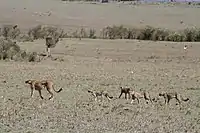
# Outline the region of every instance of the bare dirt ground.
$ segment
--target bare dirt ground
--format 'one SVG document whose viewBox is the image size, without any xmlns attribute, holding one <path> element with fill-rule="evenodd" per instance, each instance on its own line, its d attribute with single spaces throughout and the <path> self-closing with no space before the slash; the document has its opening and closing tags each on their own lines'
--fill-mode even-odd
<svg viewBox="0 0 200 133">
<path fill-rule="evenodd" d="M 61 132 L 100 132 L 163 133 L 175 132 L 180 133 L 196 133 L 200 132 L 200 88 L 199 83 L 200 77 L 200 57 L 199 52 L 200 48 L 199 43 L 185 43 L 160 42 L 130 40 L 95 40 L 85 39 L 81 40 L 73 39 L 62 39 L 52 51 L 54 57 L 64 58 L 64 62 L 45 60 L 41 62 L 30 63 L 22 62 L 0 62 L 0 74 L 1 78 L 0 83 L 1 87 L 0 92 L 0 132 L 50 133 Z M 24 28 L 37 24 L 37 20 L 48 24 L 69 24 L 94 26 L 101 27 L 108 24 L 121 23 L 139 25 L 139 19 L 145 19 L 145 24 L 173 29 L 174 28 L 181 29 L 183 25 L 179 23 L 181 19 L 189 25 L 198 25 L 197 8 L 169 7 L 163 8 L 147 6 L 145 12 L 141 13 L 143 6 L 135 8 L 119 8 L 115 5 L 108 4 L 104 6 L 113 6 L 114 9 L 118 8 L 115 15 L 113 10 L 101 12 L 103 8 L 103 5 L 87 5 L 87 10 L 83 13 L 83 4 L 73 4 L 69 6 L 59 2 L 50 0 L 50 4 L 44 4 L 44 0 L 39 3 L 35 0 L 35 4 L 32 0 L 19 0 L 26 3 L 26 10 L 23 4 L 16 3 L 10 0 L 0 0 L 0 10 L 6 12 L 0 14 L 2 19 L 8 22 L 17 23 Z M 169 106 L 164 106 L 164 99 L 160 99 L 157 103 L 146 105 L 144 100 L 138 105 L 136 101 L 131 105 L 129 99 L 128 101 L 123 98 L 117 99 L 119 95 L 119 86 L 128 86 L 138 91 L 142 88 L 148 90 L 153 97 L 157 96 L 160 91 L 176 90 L 184 96 L 191 99 L 187 102 L 182 102 L 182 105 L 176 105 L 176 101 L 172 100 Z M 41 100 L 37 92 L 34 93 L 34 97 L 30 99 L 30 88 L 23 82 L 27 79 L 51 79 L 55 81 L 56 85 L 56 89 L 63 87 L 63 91 L 54 95 L 54 100 L 48 100 L 49 94 L 45 91 L 41 91 L 45 99 Z M 107 90 L 115 99 L 109 102 L 105 99 L 101 102 L 95 102 L 92 96 L 87 93 L 87 89 L 100 90 Z M 38 40 L 33 42 L 24 42 L 19 43 L 22 49 L 29 51 L 36 51 L 41 52 L 45 50 L 44 40 Z M 51 8 L 55 14 L 49 18 L 41 17 L 31 17 L 30 12 L 37 11 L 38 13 L 40 8 L 46 11 Z M 79 20 L 68 21 L 67 17 L 81 16 L 80 13 L 87 15 Z M 93 20 L 99 20 L 98 14 L 103 16 L 107 19 L 102 23 Z M 130 12 L 126 20 L 118 19 L 125 16 L 125 11 Z M 184 44 L 188 44 L 187 52 L 183 50 Z M 55 17 L 62 18 L 63 20 L 52 19 Z M 91 9 L 100 11 L 95 14 Z M 15 7 L 15 14 L 10 10 Z M 108 16 L 112 11 L 113 15 Z M 153 16 L 154 13 L 159 16 Z M 74 9 L 77 5 L 78 9 Z M 165 12 L 162 10 L 169 10 Z"/>
</svg>

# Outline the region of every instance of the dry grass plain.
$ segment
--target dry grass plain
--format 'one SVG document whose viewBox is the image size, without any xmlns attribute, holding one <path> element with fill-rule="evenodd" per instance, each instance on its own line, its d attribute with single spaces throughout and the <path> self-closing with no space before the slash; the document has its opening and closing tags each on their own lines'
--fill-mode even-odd
<svg viewBox="0 0 200 133">
<path fill-rule="evenodd" d="M 0 0 L 0 12 L 1 24 L 19 24 L 20 28 L 26 31 L 29 28 L 41 24 L 60 26 L 66 30 L 71 30 L 83 27 L 88 28 L 94 28 L 98 30 L 103 28 L 104 26 L 113 25 L 113 24 L 118 25 L 122 24 L 126 26 L 142 27 L 148 25 L 156 27 L 167 28 L 173 30 L 177 30 L 195 26 L 200 27 L 199 19 L 198 17 L 200 8 L 197 6 L 192 6 L 185 4 L 178 5 L 166 4 L 162 4 L 158 5 L 152 4 L 153 5 L 146 4 L 132 5 L 119 3 L 97 4 L 93 4 L 81 2 L 69 2 L 65 3 L 60 0 L 45 0 L 41 1 L 37 0 L 21 0 L 17 1 L 9 0 Z M 52 12 L 50 16 L 48 16 L 48 12 Z M 183 21 L 183 24 L 180 24 L 180 21 Z"/>
<path fill-rule="evenodd" d="M 100 132 L 163 133 L 196 133 L 200 132 L 200 88 L 199 84 L 200 78 L 200 57 L 199 53 L 200 47 L 199 43 L 184 43 L 161 42 L 128 40 L 120 40 L 62 39 L 52 51 L 54 57 L 64 58 L 63 62 L 48 60 L 33 63 L 21 62 L 10 62 L 0 61 L 0 73 L 1 79 L 0 83 L 1 87 L 0 92 L 0 132 L 50 133 L 61 132 Z M 6 12 L 0 14 L 3 20 L 18 24 L 25 29 L 30 25 L 38 24 L 36 20 L 40 21 L 46 24 L 67 24 L 95 26 L 100 28 L 105 25 L 119 23 L 136 26 L 140 24 L 140 19 L 144 19 L 145 24 L 173 29 L 175 28 L 180 29 L 185 28 L 178 21 L 183 20 L 188 26 L 195 25 L 199 26 L 199 22 L 195 16 L 199 10 L 199 8 L 177 7 L 151 6 L 145 5 L 134 7 L 123 8 L 123 4 L 119 9 L 116 4 L 98 5 L 92 5 L 86 4 L 88 7 L 83 8 L 83 4 L 70 3 L 66 5 L 57 1 L 49 0 L 50 4 L 45 4 L 43 0 L 39 5 L 36 1 L 31 0 L 27 1 L 26 6 L 9 0 L 0 0 L 0 10 Z M 131 105 L 130 102 L 124 99 L 116 99 L 119 95 L 119 86 L 129 86 L 138 91 L 142 88 L 148 90 L 153 97 L 158 95 L 160 91 L 176 90 L 185 96 L 190 98 L 189 102 L 184 103 L 180 106 L 176 105 L 173 99 L 169 106 L 164 106 L 164 99 L 160 99 L 157 103 L 146 105 L 142 99 L 140 106 L 136 102 Z M 25 79 L 47 79 L 55 80 L 56 88 L 63 87 L 63 91 L 55 95 L 54 100 L 48 100 L 49 94 L 45 91 L 41 91 L 45 98 L 41 100 L 37 92 L 34 93 L 34 97 L 30 99 L 30 87 L 24 84 Z M 115 98 L 112 101 L 94 102 L 94 99 L 87 93 L 87 89 L 106 90 Z M 33 42 L 19 42 L 21 48 L 28 51 L 36 51 L 41 52 L 45 50 L 44 40 L 37 40 Z M 53 10 L 54 15 L 47 17 L 30 17 L 30 12 L 38 11 L 40 8 L 44 11 Z M 68 21 L 67 17 L 81 16 L 86 15 L 80 21 L 76 20 Z M 98 15 L 105 17 L 106 21 L 99 21 Z M 188 44 L 187 53 L 183 49 L 184 44 Z M 11 10 L 15 6 L 16 13 L 9 10 L 9 6 Z M 64 20 L 53 19 L 55 16 Z M 19 12 L 20 17 L 14 15 Z M 126 16 L 122 12 L 130 13 Z M 113 7 L 114 11 L 109 8 L 107 7 Z M 119 17 L 126 18 L 124 21 Z M 98 12 L 90 11 L 93 9 Z M 109 9 L 111 11 L 106 13 Z M 105 8 L 104 12 L 101 11 Z M 120 21 L 116 21 L 120 18 Z M 24 2 L 24 0 L 19 1 Z"/>
</svg>

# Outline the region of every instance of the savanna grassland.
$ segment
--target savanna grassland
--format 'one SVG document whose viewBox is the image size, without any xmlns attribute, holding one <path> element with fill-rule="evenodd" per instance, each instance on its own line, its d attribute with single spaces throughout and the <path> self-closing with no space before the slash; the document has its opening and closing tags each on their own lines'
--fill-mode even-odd
<svg viewBox="0 0 200 133">
<path fill-rule="evenodd" d="M 0 92 L 0 132 L 25 133 L 36 133 L 40 132 L 44 133 L 85 132 L 100 133 L 98 132 L 155 133 L 196 133 L 200 132 L 200 59 L 199 51 L 200 47 L 199 42 L 182 42 L 150 41 L 119 39 L 91 39 L 83 38 L 80 40 L 76 38 L 62 38 L 52 50 L 53 61 L 50 57 L 39 62 L 17 61 L 0 60 L 0 83 L 1 87 Z M 1 24 L 17 24 L 22 32 L 26 32 L 30 28 L 40 24 L 53 25 L 61 27 L 67 32 L 71 32 L 81 27 L 92 28 L 98 31 L 104 27 L 110 25 L 124 25 L 128 27 L 142 27 L 148 25 L 160 28 L 166 28 L 172 30 L 181 30 L 186 28 L 195 26 L 200 27 L 198 15 L 200 9 L 195 6 L 190 5 L 156 4 L 141 4 L 131 5 L 124 3 L 92 4 L 81 2 L 63 2 L 56 0 L 20 0 L 16 1 L 8 0 L 0 0 L 0 12 Z M 191 100 L 184 102 L 180 105 L 176 105 L 176 100 L 171 100 L 169 106 L 164 105 L 164 99 L 160 98 L 156 103 L 150 104 L 146 104 L 143 99 L 139 105 L 136 100 L 133 104 L 130 104 L 131 100 L 125 100 L 124 97 L 118 99 L 120 92 L 119 86 L 128 86 L 137 91 L 144 89 L 150 92 L 152 97 L 157 97 L 159 92 L 174 90 Z M 32 99 L 30 96 L 30 87 L 23 82 L 28 79 L 50 79 L 54 81 L 56 89 L 62 87 L 63 91 L 54 95 L 53 100 L 48 100 L 49 95 L 46 90 L 41 91 L 45 99 L 41 100 L 36 90 Z M 42 53 L 46 48 L 44 39 L 38 39 L 33 41 L 17 42 L 21 49 L 30 52 L 35 52 Z M 98 90 L 105 90 L 114 97 L 111 101 L 104 100 L 95 102 L 93 97 L 87 93 L 87 89 Z M 189 45 L 186 50 L 183 49 L 184 45 Z M 47 15 L 49 10 L 52 15 Z"/>
</svg>

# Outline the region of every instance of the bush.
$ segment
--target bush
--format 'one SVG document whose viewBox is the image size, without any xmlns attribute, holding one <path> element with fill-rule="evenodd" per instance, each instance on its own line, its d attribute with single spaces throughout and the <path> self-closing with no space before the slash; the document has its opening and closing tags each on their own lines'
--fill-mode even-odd
<svg viewBox="0 0 200 133">
<path fill-rule="evenodd" d="M 156 28 L 153 33 L 151 39 L 151 40 L 156 41 L 164 41 L 166 36 L 169 36 L 169 32 L 170 31 L 159 28 Z"/>
<path fill-rule="evenodd" d="M 89 34 L 89 38 L 96 39 L 96 34 L 95 36 L 96 31 L 94 29 L 90 29 Z"/>
<path fill-rule="evenodd" d="M 195 28 L 191 28 L 191 29 L 188 28 L 183 31 L 186 37 L 184 41 L 191 42 L 193 42 L 200 41 L 200 29 Z"/>
<path fill-rule="evenodd" d="M 136 28 L 130 28 L 128 29 L 127 30 L 127 37 L 124 39 L 136 39 L 140 38 L 141 34 L 141 30 Z"/>
<path fill-rule="evenodd" d="M 165 37 L 165 41 L 169 41 L 178 42 L 183 42 L 184 41 L 186 37 L 183 33 L 179 32 L 172 32 L 167 36 Z"/>
<path fill-rule="evenodd" d="M 118 26 L 114 25 L 112 26 L 108 26 L 104 28 L 100 31 L 100 35 L 96 36 L 96 30 L 94 29 L 87 29 L 83 28 L 72 31 L 72 33 L 65 33 L 63 29 L 57 27 L 51 26 L 39 25 L 29 30 L 28 33 L 21 33 L 19 28 L 15 25 L 4 25 L 0 30 L 0 35 L 4 36 L 6 38 L 19 40 L 17 41 L 32 41 L 36 39 L 45 39 L 46 37 L 65 38 L 80 38 L 78 39 L 85 38 L 89 38 L 96 39 L 94 38 L 113 39 L 133 39 L 146 40 L 161 41 L 165 41 L 184 42 L 182 41 L 191 42 L 199 42 L 200 40 L 200 28 L 188 28 L 184 30 L 180 31 L 172 31 L 165 29 L 159 28 L 155 28 L 151 26 L 147 26 L 143 28 L 129 28 L 125 27 L 122 25 Z"/>
<path fill-rule="evenodd" d="M 73 32 L 72 33 L 71 35 L 68 36 L 75 38 L 80 38 L 80 36 L 78 32 L 78 30 L 76 30 Z"/>
<path fill-rule="evenodd" d="M 196 41 L 198 41 L 199 43 L 200 39 L 200 28 L 199 28 L 197 29 L 196 29 L 195 35 L 196 33 L 195 37 L 196 35 Z"/>
<path fill-rule="evenodd" d="M 104 39 L 135 39 L 144 40 L 163 41 L 168 41 L 181 42 L 185 41 L 187 42 L 191 42 L 200 41 L 200 29 L 194 28 L 189 29 L 189 28 L 186 29 L 182 31 L 177 31 L 177 32 L 166 30 L 168 29 L 156 28 L 150 26 L 146 26 L 145 28 L 138 29 L 140 28 L 126 28 L 121 25 L 122 26 L 114 26 L 116 25 L 112 26 L 113 27 L 108 26 L 102 29 L 100 37 Z"/>
<path fill-rule="evenodd" d="M 183 31 L 185 35 L 185 41 L 196 41 L 196 32 L 195 34 L 196 30 L 194 29 L 187 29 L 189 28 L 186 29 Z"/>
<path fill-rule="evenodd" d="M 39 62 L 40 60 L 39 56 L 38 56 L 37 52 L 31 52 L 33 53 L 28 53 L 27 56 L 28 61 L 31 62 Z"/>
<path fill-rule="evenodd" d="M 148 26 L 143 29 L 141 31 L 137 39 L 144 40 L 151 40 L 152 38 L 152 36 L 155 30 L 156 29 L 150 26 Z"/>
<path fill-rule="evenodd" d="M 33 42 L 34 41 L 33 38 L 32 39 L 29 35 L 25 34 L 20 34 L 16 39 L 17 41 L 22 42 Z"/>
<path fill-rule="evenodd" d="M 80 37 L 83 38 L 88 38 L 88 35 L 85 29 L 83 28 L 81 28 L 79 35 L 75 35 Z M 77 34 L 78 34 L 78 33 L 77 32 Z"/>
<path fill-rule="evenodd" d="M 7 59 L 12 60 L 15 55 L 20 52 L 20 47 L 16 44 L 17 43 L 10 40 L 11 39 L 0 38 L 0 50 L 1 56 L 0 54 L 0 59 L 3 60 Z"/>
<path fill-rule="evenodd" d="M 34 57 L 37 56 L 37 53 L 33 52 L 35 53 L 28 53 L 25 51 L 21 50 L 19 45 L 16 44 L 16 42 L 9 39 L 4 38 L 0 38 L 0 59 L 3 60 L 9 60 L 20 61 L 24 61 L 26 60 L 30 62 L 32 61 L 36 61 L 38 60 Z"/>
<path fill-rule="evenodd" d="M 122 26 L 124 25 L 116 26 L 115 25 L 112 27 L 108 26 L 104 28 L 102 32 L 103 32 L 103 38 L 112 39 L 123 39 L 128 38 L 128 29 L 124 27 Z"/>
<path fill-rule="evenodd" d="M 28 34 L 31 38 L 36 39 L 43 38 L 44 36 L 44 34 L 43 36 L 41 32 L 42 30 L 42 25 L 39 25 L 33 28 L 28 31 Z"/>
<path fill-rule="evenodd" d="M 43 39 L 49 36 L 53 36 L 57 37 L 62 38 L 64 34 L 64 30 L 53 26 L 45 26 L 39 25 L 29 30 L 28 33 L 29 36 L 34 39 Z"/>
<path fill-rule="evenodd" d="M 26 33 L 21 33 L 21 32 L 18 26 L 16 25 L 3 25 L 1 29 L 0 27 L 0 36 L 2 36 L 6 38 L 7 39 L 14 39 L 18 41 L 24 41 L 22 42 L 27 41 L 33 41 L 33 39 L 29 37 Z"/>
<path fill-rule="evenodd" d="M 1 33 L 4 37 L 12 39 L 16 39 L 16 37 L 17 37 L 21 34 L 20 30 L 17 25 L 3 25 Z"/>
</svg>

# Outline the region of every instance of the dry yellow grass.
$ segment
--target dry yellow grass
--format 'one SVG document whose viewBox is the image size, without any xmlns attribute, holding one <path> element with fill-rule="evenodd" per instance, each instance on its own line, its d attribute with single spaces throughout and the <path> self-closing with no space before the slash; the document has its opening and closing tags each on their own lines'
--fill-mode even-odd
<svg viewBox="0 0 200 133">
<path fill-rule="evenodd" d="M 174 30 L 183 29 L 194 26 L 200 27 L 198 15 L 200 8 L 195 7 L 186 5 L 174 6 L 165 4 L 155 5 L 151 5 L 145 4 L 139 5 L 117 4 L 119 3 L 99 4 L 93 4 L 77 2 L 73 2 L 65 4 L 58 0 L 45 0 L 41 1 L 37 0 L 32 0 L 26 1 L 24 0 L 14 1 L 0 0 L 0 13 L 1 23 L 7 24 L 11 23 L 18 24 L 22 29 L 26 30 L 30 28 L 39 24 L 54 25 L 61 25 L 61 27 L 68 30 L 83 26 L 84 27 L 100 29 L 106 26 L 115 24 L 116 25 L 122 24 L 127 26 L 131 26 L 138 27 L 149 25 L 155 27 L 166 28 Z M 50 16 L 48 16 L 48 12 L 52 12 Z M 24 2 L 27 4 L 20 4 Z M 181 21 L 183 22 L 181 25 Z"/>
<path fill-rule="evenodd" d="M 198 131 L 199 93 L 198 94 L 199 82 L 199 47 L 198 43 L 188 43 L 189 47 L 186 55 L 182 43 L 177 43 L 119 40 L 101 40 L 97 39 L 93 40 L 85 39 L 81 40 L 75 39 L 63 39 L 52 51 L 53 57 L 62 57 L 65 62 L 46 60 L 37 63 L 13 62 L 0 62 L 1 76 L 1 83 L 2 88 L 0 92 L 1 99 L 1 131 L 32 132 L 74 132 L 78 131 L 85 132 L 131 132 L 135 131 L 140 132 L 141 130 L 147 132 L 181 132 L 186 130 L 193 133 Z M 117 99 L 113 101 L 100 103 L 96 104 L 91 96 L 87 93 L 87 89 L 98 89 L 107 91 L 115 98 L 119 96 L 119 85 L 133 87 L 137 92 L 141 88 L 148 90 L 154 98 L 161 90 L 175 90 L 192 99 L 187 103 L 183 103 L 180 107 L 175 105 L 175 100 L 171 102 L 169 107 L 160 106 L 165 103 L 162 98 L 157 104 L 147 106 L 143 100 L 141 105 L 136 104 L 131 105 L 130 102 L 123 99 Z M 48 94 L 43 92 L 45 100 L 40 100 L 38 93 L 34 93 L 34 98 L 30 98 L 30 92 L 29 87 L 24 84 L 24 79 L 50 79 L 54 80 L 56 84 L 56 88 L 63 87 L 64 89 L 62 93 L 56 95 L 52 101 L 48 100 Z M 41 52 L 45 49 L 44 40 L 38 40 L 34 42 L 20 43 L 21 48 L 31 52 L 38 50 Z M 186 88 L 194 88 L 189 90 Z"/>
<path fill-rule="evenodd" d="M 199 52 L 200 48 L 199 43 L 183 43 L 162 42 L 127 40 L 103 40 L 97 39 L 93 40 L 87 39 L 62 39 L 52 51 L 53 58 L 61 58 L 65 61 L 59 61 L 45 60 L 41 62 L 10 62 L 0 61 L 0 74 L 1 78 L 0 83 L 1 88 L 0 91 L 0 132 L 41 132 L 45 133 L 56 132 L 136 132 L 157 132 L 161 133 L 172 132 L 186 132 L 195 133 L 199 132 L 199 113 L 200 107 L 199 100 L 199 77 L 200 73 Z M 39 24 L 72 25 L 78 26 L 85 25 L 91 28 L 101 28 L 110 24 L 122 24 L 134 26 L 138 26 L 149 25 L 172 29 L 182 29 L 194 25 L 199 26 L 197 15 L 199 8 L 173 7 L 159 5 L 149 6 L 145 5 L 137 6 L 110 4 L 83 4 L 71 3 L 65 4 L 56 0 L 25 0 L 12 1 L 6 0 L 0 0 L 0 18 L 6 23 L 11 23 L 18 24 L 23 30 L 27 30 L 32 26 Z M 164 101 L 161 98 L 155 105 L 146 105 L 142 100 L 140 105 L 135 104 L 131 105 L 130 102 L 123 99 L 117 99 L 113 101 L 100 103 L 96 104 L 87 93 L 87 89 L 102 89 L 107 91 L 116 98 L 119 94 L 118 86 L 131 86 L 137 91 L 141 88 L 151 91 L 151 95 L 156 96 L 161 90 L 175 90 L 191 99 L 188 103 L 184 103 L 180 106 L 176 106 L 173 100 L 170 106 L 161 106 Z M 43 93 L 45 99 L 41 100 L 36 92 L 34 98 L 30 98 L 30 92 L 29 87 L 24 84 L 25 79 L 50 79 L 54 80 L 56 84 L 55 88 L 64 87 L 63 93 L 56 94 L 53 100 L 49 101 L 47 93 Z M 21 49 L 30 52 L 43 52 L 45 49 L 45 40 L 37 40 L 33 42 L 22 42 L 18 43 Z M 52 10 L 52 16 L 44 15 L 38 17 L 39 12 L 46 12 Z M 186 52 L 183 48 L 185 44 L 189 45 Z M 185 24 L 180 24 L 181 19 Z"/>
</svg>

